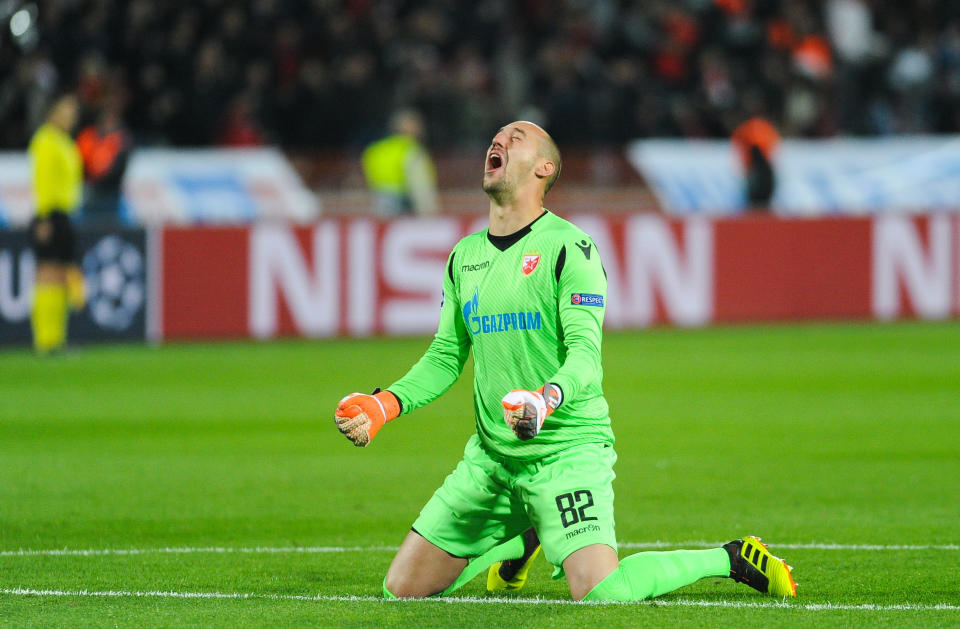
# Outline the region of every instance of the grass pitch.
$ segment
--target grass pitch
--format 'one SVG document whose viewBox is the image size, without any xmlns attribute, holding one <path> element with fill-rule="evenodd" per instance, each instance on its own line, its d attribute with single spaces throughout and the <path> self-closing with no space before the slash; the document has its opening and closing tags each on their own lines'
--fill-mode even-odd
<svg viewBox="0 0 960 629">
<path fill-rule="evenodd" d="M 343 394 L 389 384 L 420 356 L 426 339 L 87 347 L 44 361 L 23 350 L 0 352 L 0 623 L 18 626 L 99 626 L 242 625 L 530 627 L 557 626 L 960 626 L 960 323 L 855 325 L 845 324 L 607 333 L 604 346 L 605 384 L 617 436 L 617 521 L 622 555 L 656 547 L 699 547 L 757 533 L 794 566 L 800 597 L 782 604 L 723 578 L 704 580 L 651 603 L 606 606 L 570 604 L 565 582 L 555 582 L 541 559 L 521 595 L 491 599 L 479 577 L 450 601 L 389 602 L 378 599 L 385 569 L 421 507 L 460 457 L 473 426 L 469 370 L 441 400 L 387 426 L 368 449 L 355 449 L 333 428 L 332 411 Z"/>
</svg>

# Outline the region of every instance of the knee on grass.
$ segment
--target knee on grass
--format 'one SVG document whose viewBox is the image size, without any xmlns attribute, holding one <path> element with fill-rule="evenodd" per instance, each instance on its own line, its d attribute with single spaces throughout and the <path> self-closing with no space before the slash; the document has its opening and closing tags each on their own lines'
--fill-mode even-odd
<svg viewBox="0 0 960 629">
<path fill-rule="evenodd" d="M 425 590 L 422 584 L 418 584 L 410 579 L 392 577 L 389 573 L 384 579 L 382 588 L 384 598 L 391 599 L 420 598 L 425 598 L 438 595 L 438 593 Z"/>
</svg>

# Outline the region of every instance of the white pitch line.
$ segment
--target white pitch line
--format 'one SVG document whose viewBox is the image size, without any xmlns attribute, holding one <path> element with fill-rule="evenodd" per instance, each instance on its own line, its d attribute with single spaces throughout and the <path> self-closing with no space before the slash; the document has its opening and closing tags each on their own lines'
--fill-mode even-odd
<svg viewBox="0 0 960 629">
<path fill-rule="evenodd" d="M 908 603 L 888 605 L 874 604 L 800 603 L 772 601 L 764 602 L 717 601 L 688 599 L 657 600 L 640 602 L 596 601 L 576 601 L 560 599 L 490 597 L 486 598 L 457 597 L 405 600 L 390 600 L 374 596 L 292 595 L 262 593 L 222 592 L 133 591 L 113 590 L 106 591 L 2 588 L 0 594 L 27 596 L 112 598 L 154 598 L 264 600 L 321 602 L 361 602 L 391 604 L 416 603 L 546 605 L 565 605 L 586 606 L 609 605 L 641 605 L 653 607 L 680 607 L 778 609 L 817 611 L 960 611 L 960 605 L 944 603 L 936 604 L 924 604 Z"/>
<path fill-rule="evenodd" d="M 366 552 L 396 552 L 398 546 L 290 546 L 288 547 L 172 547 L 117 549 L 23 549 L 0 551 L 0 557 L 55 556 L 118 556 L 160 554 L 312 554 Z M 960 544 L 935 544 L 919 545 L 847 544 L 811 542 L 807 543 L 776 543 L 771 546 L 776 550 L 785 549 L 858 551 L 922 551 L 926 550 L 953 551 L 960 550 Z M 721 546 L 724 542 L 691 541 L 681 542 L 672 542 L 657 541 L 653 542 L 619 542 L 620 549 L 651 550 L 673 548 L 709 548 Z"/>
<path fill-rule="evenodd" d="M 833 550 L 856 551 L 898 551 L 909 550 L 913 551 L 926 550 L 960 550 L 960 544 L 922 544 L 918 545 L 896 544 L 851 544 L 810 542 L 804 543 L 785 543 L 773 542 L 770 546 L 776 549 Z M 619 548 L 638 549 L 677 548 L 686 547 L 701 547 L 710 548 L 722 546 L 725 542 L 688 541 L 684 542 L 619 542 Z"/>
</svg>

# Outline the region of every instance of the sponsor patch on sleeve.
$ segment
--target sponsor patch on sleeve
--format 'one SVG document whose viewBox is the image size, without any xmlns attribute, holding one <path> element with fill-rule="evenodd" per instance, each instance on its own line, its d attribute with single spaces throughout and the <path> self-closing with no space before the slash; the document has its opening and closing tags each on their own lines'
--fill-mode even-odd
<svg viewBox="0 0 960 629">
<path fill-rule="evenodd" d="M 604 307 L 604 299 L 603 295 L 582 293 L 573 293 L 571 296 L 571 303 L 572 305 Z"/>
</svg>

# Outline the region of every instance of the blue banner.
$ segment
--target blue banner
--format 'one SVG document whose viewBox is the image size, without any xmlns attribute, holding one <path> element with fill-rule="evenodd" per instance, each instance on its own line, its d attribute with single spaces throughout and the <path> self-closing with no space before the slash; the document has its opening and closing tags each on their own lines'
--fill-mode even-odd
<svg viewBox="0 0 960 629">
<path fill-rule="evenodd" d="M 777 213 L 792 215 L 858 214 L 893 211 L 953 210 L 960 207 L 960 136 L 932 136 L 865 139 L 844 138 L 818 141 L 788 140 L 781 143 L 773 158 L 776 186 L 771 206 Z M 702 213 L 735 214 L 746 210 L 744 175 L 731 143 L 722 141 L 643 140 L 632 143 L 628 148 L 628 158 L 649 184 L 665 211 L 683 215 Z"/>
</svg>

